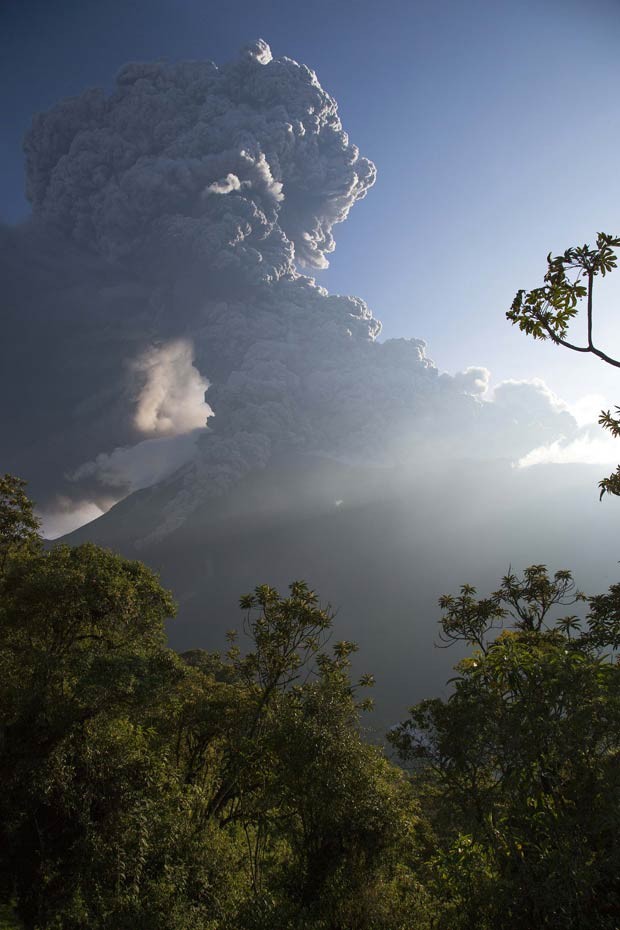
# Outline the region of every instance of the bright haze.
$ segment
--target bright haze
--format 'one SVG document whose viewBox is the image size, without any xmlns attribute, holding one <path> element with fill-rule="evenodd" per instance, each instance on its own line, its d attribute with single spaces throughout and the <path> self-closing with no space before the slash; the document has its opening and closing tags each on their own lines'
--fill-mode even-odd
<svg viewBox="0 0 620 930">
<path fill-rule="evenodd" d="M 597 503 L 596 478 L 618 458 L 595 424 L 596 411 L 617 401 L 615 376 L 600 363 L 528 341 L 503 319 L 516 289 L 540 284 L 546 254 L 618 229 L 618 107 L 620 9 L 615 2 L 322 4 L 242 4 L 224 9 L 205 2 L 64 3 L 62 19 L 50 4 L 24 0 L 2 6 L 4 111 L 10 114 L 3 144 L 1 411 L 2 468 L 27 478 L 49 536 L 60 536 L 125 501 L 81 534 L 143 553 L 176 585 L 182 604 L 196 597 L 198 573 L 258 584 L 258 563 L 229 542 L 248 520 L 277 521 L 282 538 L 272 551 L 274 575 L 284 575 L 284 551 L 305 576 L 294 546 L 308 520 L 324 512 L 348 567 L 368 579 L 370 551 L 377 551 L 378 570 L 389 573 L 401 556 L 402 593 L 409 559 L 423 564 L 428 603 L 463 570 L 506 568 L 510 558 L 553 562 L 579 551 L 572 534 L 588 525 L 588 581 L 607 577 L 614 567 L 614 502 Z M 168 553 L 199 541 L 217 522 L 226 537 L 226 567 L 215 572 L 213 551 L 191 577 L 172 569 Z M 611 308 L 620 290 L 612 279 L 600 292 L 598 334 L 612 353 L 619 340 Z M 324 578 L 339 600 L 345 591 L 337 570 Z M 367 536 L 370 544 L 356 565 L 350 553 Z M 466 563 L 437 564 L 467 548 Z"/>
</svg>

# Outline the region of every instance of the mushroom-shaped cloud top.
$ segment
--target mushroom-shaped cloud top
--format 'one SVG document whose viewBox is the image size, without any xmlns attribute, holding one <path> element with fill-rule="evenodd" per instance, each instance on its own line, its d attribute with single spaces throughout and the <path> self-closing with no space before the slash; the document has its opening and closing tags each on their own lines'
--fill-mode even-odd
<svg viewBox="0 0 620 930">
<path fill-rule="evenodd" d="M 236 60 L 220 68 L 210 61 L 130 63 L 118 72 L 115 91 L 108 97 L 102 90 L 90 90 L 36 116 L 24 143 L 27 157 L 27 191 L 37 218 L 79 244 L 129 267 L 146 267 L 150 275 L 165 273 L 171 268 L 203 267 L 217 275 L 235 275 L 242 284 L 268 283 L 295 274 L 295 261 L 310 267 L 326 267 L 328 254 L 334 249 L 333 226 L 345 219 L 352 205 L 365 194 L 376 178 L 374 165 L 360 155 L 343 130 L 334 100 L 322 89 L 313 71 L 288 58 L 273 58 L 268 44 L 261 39 L 247 46 Z"/>
<path fill-rule="evenodd" d="M 248 57 L 253 59 L 261 64 L 265 65 L 273 60 L 273 58 L 269 44 L 261 38 L 247 44 L 242 51 Z"/>
</svg>

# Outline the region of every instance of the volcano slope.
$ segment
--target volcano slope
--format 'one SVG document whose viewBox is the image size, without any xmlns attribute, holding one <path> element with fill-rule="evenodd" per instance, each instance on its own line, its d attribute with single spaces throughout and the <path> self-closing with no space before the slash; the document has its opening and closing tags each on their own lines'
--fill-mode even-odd
<svg viewBox="0 0 620 930">
<path fill-rule="evenodd" d="M 612 508 L 597 507 L 593 489 L 597 469 L 584 466 L 549 466 L 517 471 L 505 463 L 466 463 L 432 470 L 358 467 L 325 458 L 290 456 L 245 476 L 233 490 L 196 509 L 183 525 L 161 539 L 152 533 L 159 515 L 175 492 L 174 481 L 135 493 L 100 518 L 63 539 L 72 544 L 89 540 L 144 560 L 158 571 L 179 602 L 179 614 L 169 625 L 170 644 L 181 651 L 192 648 L 223 649 L 227 630 L 242 626 L 238 597 L 262 582 L 283 589 L 294 579 L 305 579 L 336 612 L 334 638 L 357 641 L 356 672 L 372 671 L 377 680 L 372 726 L 380 731 L 402 717 L 408 705 L 422 698 L 445 693 L 445 684 L 459 651 L 437 649 L 437 597 L 467 581 L 477 585 L 481 595 L 495 589 L 502 574 L 535 563 L 574 570 L 578 584 L 590 594 L 604 589 L 616 580 L 617 521 Z"/>
</svg>

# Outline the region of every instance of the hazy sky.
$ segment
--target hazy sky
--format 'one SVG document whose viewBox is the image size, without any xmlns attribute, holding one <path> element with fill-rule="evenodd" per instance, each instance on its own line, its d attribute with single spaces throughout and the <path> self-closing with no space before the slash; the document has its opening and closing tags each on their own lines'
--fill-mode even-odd
<svg viewBox="0 0 620 930">
<path fill-rule="evenodd" d="M 280 0 L 218 4 L 204 0 L 112 0 L 105 5 L 90 0 L 5 0 L 0 6 L 0 76 L 4 130 L 1 145 L 1 217 L 12 222 L 26 215 L 21 138 L 34 112 L 94 84 L 109 87 L 116 69 L 128 60 L 211 58 L 219 62 L 234 57 L 242 43 L 262 35 L 275 53 L 307 63 L 338 102 L 344 126 L 361 151 L 378 165 L 378 183 L 347 223 L 337 229 L 337 249 L 330 269 L 317 275 L 330 291 L 363 296 L 384 325 L 383 336 L 414 336 L 426 339 L 430 355 L 442 369 L 453 370 L 476 364 L 490 368 L 494 379 L 539 376 L 570 402 L 592 391 L 618 401 L 617 375 L 598 362 L 533 344 L 510 327 L 503 315 L 517 287 L 538 284 L 547 252 L 592 239 L 598 229 L 618 233 L 620 124 L 617 92 L 620 76 L 620 3 L 616 0 L 514 0 L 339 2 Z M 612 280 L 605 296 L 610 311 L 599 330 L 610 352 L 620 348 L 616 318 L 610 314 L 620 289 Z"/>
</svg>

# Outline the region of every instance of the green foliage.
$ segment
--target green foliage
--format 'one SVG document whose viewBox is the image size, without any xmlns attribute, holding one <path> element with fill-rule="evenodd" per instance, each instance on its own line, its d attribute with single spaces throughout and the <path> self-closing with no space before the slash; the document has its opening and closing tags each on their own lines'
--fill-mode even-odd
<svg viewBox="0 0 620 930">
<path fill-rule="evenodd" d="M 0 904 L 0 930 L 21 930 L 21 925 L 14 913 L 14 908 L 9 904 L 4 905 Z"/>
<path fill-rule="evenodd" d="M 528 568 L 521 579 L 509 572 L 492 598 L 475 601 L 473 588 L 466 591 L 466 610 L 459 612 L 459 598 L 443 597 L 441 603 L 446 612 L 440 623 L 451 639 L 471 641 L 474 628 L 478 650 L 458 664 L 453 693 L 448 700 L 425 700 L 411 709 L 410 718 L 393 730 L 391 739 L 402 759 L 415 767 L 426 809 L 431 812 L 440 851 L 430 866 L 429 887 L 436 886 L 438 898 L 447 882 L 449 894 L 443 898 L 441 927 L 617 927 L 620 914 L 620 887 L 617 877 L 620 861 L 620 668 L 605 651 L 617 649 L 620 589 L 590 600 L 586 617 L 558 616 L 559 608 L 587 600 L 574 587 L 569 571 L 549 576 L 543 565 Z M 488 636 L 497 617 L 513 619 L 509 627 L 494 638 Z"/>
<path fill-rule="evenodd" d="M 334 617 L 304 582 L 294 582 L 286 595 L 263 585 L 241 599 L 244 637 L 231 633 L 225 654 L 193 650 L 180 657 L 166 647 L 163 622 L 175 612 L 170 596 L 147 567 L 91 545 L 43 550 L 21 482 L 4 483 L 5 555 L 0 580 L 0 917 L 8 930 L 360 930 L 427 930 L 618 927 L 620 919 L 620 670 L 614 656 L 620 647 L 620 584 L 591 599 L 578 591 L 568 570 L 549 575 L 544 565 L 532 565 L 520 576 L 508 571 L 497 591 L 480 600 L 471 584 L 442 597 L 441 638 L 474 645 L 474 653 L 458 663 L 451 697 L 422 701 L 388 737 L 410 772 L 396 767 L 365 737 L 360 715 L 371 708 L 372 675 L 352 676 L 353 642 L 329 643 Z"/>
<path fill-rule="evenodd" d="M 33 549 L 37 549 L 40 545 L 40 540 L 38 534 L 39 522 L 33 512 L 33 505 L 25 493 L 26 482 L 9 474 L 0 477 L 0 572 L 4 570 L 7 560 L 15 552 L 23 552 Z"/>
<path fill-rule="evenodd" d="M 350 660 L 355 644 L 339 641 L 327 650 L 333 617 L 304 582 L 294 582 L 285 597 L 266 585 L 243 597 L 245 646 L 232 635 L 224 656 L 195 650 L 180 657 L 166 647 L 163 621 L 174 613 L 173 601 L 147 567 L 91 545 L 42 549 L 22 483 L 8 478 L 3 486 L 5 557 L 0 587 L 0 894 L 9 922 L 17 912 L 26 930 L 256 930 L 270 927 L 398 930 L 411 908 L 407 885 L 414 827 L 419 820 L 407 779 L 364 739 L 358 715 L 370 705 L 362 693 L 373 684 L 371 675 L 352 682 Z"/>
<path fill-rule="evenodd" d="M 592 249 L 587 245 L 568 249 L 561 255 L 553 257 L 550 252 L 547 258 L 548 269 L 544 277 L 544 285 L 527 292 L 522 288 L 518 291 L 506 317 L 522 331 L 536 339 L 544 340 L 549 338 L 555 343 L 576 352 L 592 354 L 614 367 L 620 367 L 620 361 L 610 356 L 595 345 L 593 339 L 593 299 L 594 279 L 598 274 L 603 277 L 617 267 L 617 259 L 614 249 L 620 248 L 620 238 L 598 232 L 596 248 Z M 586 341 L 584 345 L 577 345 L 567 339 L 570 324 L 578 314 L 580 301 L 587 297 L 587 324 Z M 620 497 L 620 465 L 615 472 L 599 482 L 600 499 L 607 493 Z M 620 419 L 612 417 L 609 410 L 600 412 L 599 423 L 615 437 L 620 436 Z"/>
<path fill-rule="evenodd" d="M 614 249 L 620 247 L 620 238 L 599 232 L 595 250 L 586 245 L 568 249 L 561 255 L 553 257 L 550 252 L 547 258 L 548 269 L 544 277 L 544 285 L 527 292 L 523 289 L 519 290 L 506 316 L 514 324 L 518 325 L 521 331 L 543 341 L 548 338 L 561 345 L 567 334 L 570 323 L 577 314 L 580 300 L 587 296 L 589 304 L 588 310 L 590 314 L 593 279 L 599 274 L 603 277 L 618 266 Z M 589 317 L 587 343 L 586 347 L 566 346 L 577 351 L 591 352 L 608 361 L 608 357 L 595 348 L 592 342 L 591 321 Z"/>
<path fill-rule="evenodd" d="M 234 634 L 230 636 L 231 646 L 223 659 L 193 651 L 185 659 L 210 682 L 207 693 L 199 687 L 181 710 L 176 741 L 185 778 L 202 788 L 205 819 L 217 821 L 223 829 L 237 828 L 244 841 L 245 866 L 249 893 L 235 915 L 235 928 L 307 927 L 312 928 L 378 927 L 378 913 L 384 906 L 390 863 L 409 841 L 408 818 L 413 817 L 411 790 L 399 771 L 387 763 L 379 750 L 363 741 L 357 717 L 366 704 L 358 692 L 372 685 L 372 676 L 363 676 L 356 685 L 350 678 L 350 657 L 356 647 L 350 642 L 335 642 L 330 652 L 324 648 L 333 622 L 329 610 L 320 607 L 317 596 L 302 581 L 292 584 L 287 597 L 264 585 L 240 600 L 251 649 L 243 655 Z"/>
<path fill-rule="evenodd" d="M 483 652 L 487 652 L 489 632 L 502 628 L 506 618 L 510 618 L 517 629 L 540 632 L 554 608 L 572 606 L 587 599 L 585 595 L 576 589 L 571 572 L 565 570 L 557 571 L 551 579 L 545 565 L 532 565 L 525 569 L 522 578 L 510 571 L 503 578 L 499 589 L 486 598 L 476 601 L 476 589 L 470 585 L 462 585 L 459 596 L 441 595 L 439 605 L 445 613 L 441 620 L 440 638 L 447 643 L 462 641 L 478 646 Z M 564 624 L 573 617 L 560 621 Z"/>
</svg>

